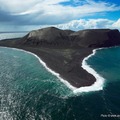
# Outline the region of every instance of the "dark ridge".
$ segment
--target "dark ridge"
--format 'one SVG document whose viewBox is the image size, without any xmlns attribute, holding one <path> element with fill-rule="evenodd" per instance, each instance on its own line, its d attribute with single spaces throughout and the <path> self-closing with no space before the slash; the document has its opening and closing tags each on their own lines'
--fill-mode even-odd
<svg viewBox="0 0 120 120">
<path fill-rule="evenodd" d="M 23 39 L 23 44 L 29 45 L 46 46 L 61 46 L 61 45 L 65 46 L 69 44 L 69 34 L 73 32 L 72 31 L 64 30 L 66 31 L 62 30 L 61 30 L 57 28 L 53 27 L 48 27 L 50 28 L 45 28 L 37 30 L 32 31 L 26 35 Z"/>
<path fill-rule="evenodd" d="M 120 44 L 120 34 L 118 30 L 102 29 L 93 29 L 81 30 L 76 32 L 69 30 L 61 30 L 57 28 L 53 27 L 48 27 L 50 28 L 39 29 L 41 30 L 36 30 L 32 31 L 25 36 L 22 43 L 27 45 L 42 46 L 52 46 L 70 47 L 92 47 L 96 48 L 103 47 L 109 47 L 111 46 Z"/>
<path fill-rule="evenodd" d="M 118 30 L 102 29 L 94 29 L 92 30 L 81 30 L 77 32 L 73 33 L 70 35 L 73 40 L 78 46 L 85 47 L 92 47 L 96 48 L 103 47 L 109 47 L 113 46 L 118 45 L 120 44 L 120 37 L 119 32 Z"/>
<path fill-rule="evenodd" d="M 64 33 L 65 31 L 67 35 L 69 35 L 75 32 L 76 31 L 68 30 L 64 30 Z"/>
</svg>

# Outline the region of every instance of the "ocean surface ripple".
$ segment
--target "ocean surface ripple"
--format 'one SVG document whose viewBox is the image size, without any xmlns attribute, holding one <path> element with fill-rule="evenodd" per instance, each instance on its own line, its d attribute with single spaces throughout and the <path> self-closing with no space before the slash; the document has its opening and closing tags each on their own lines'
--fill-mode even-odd
<svg viewBox="0 0 120 120">
<path fill-rule="evenodd" d="M 99 120 L 104 119 L 103 115 L 115 115 L 119 115 L 120 111 L 120 102 L 119 104 L 120 98 L 120 76 L 119 72 L 120 66 L 120 47 L 105 49 L 98 50 L 83 60 L 83 69 L 86 63 L 86 65 L 93 69 L 89 71 L 99 74 L 100 84 L 96 88 L 97 91 L 92 90 L 92 92 L 87 92 L 90 90 L 86 90 L 87 93 L 78 94 L 69 88 L 64 84 L 54 75 L 47 71 L 44 66 L 40 63 L 38 59 L 32 55 L 25 52 L 14 49 L 0 47 L 0 120 L 83 120 Z M 113 119 L 118 119 L 117 117 Z M 85 69 L 88 70 L 88 68 Z M 94 71 L 93 70 L 94 67 Z"/>
</svg>

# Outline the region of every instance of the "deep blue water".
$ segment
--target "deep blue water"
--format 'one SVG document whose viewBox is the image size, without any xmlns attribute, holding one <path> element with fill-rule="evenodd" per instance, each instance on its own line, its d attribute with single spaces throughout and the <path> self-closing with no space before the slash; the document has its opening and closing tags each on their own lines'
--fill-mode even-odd
<svg viewBox="0 0 120 120">
<path fill-rule="evenodd" d="M 105 82 L 103 87 L 103 91 L 100 92 L 103 94 L 103 100 L 105 104 L 104 108 L 105 106 L 107 110 L 105 113 L 111 114 L 114 115 L 118 115 L 120 120 L 120 47 L 115 47 L 106 49 L 98 50 L 97 49 L 96 55 L 88 59 L 87 63 L 104 78 L 105 78 Z"/>
<path fill-rule="evenodd" d="M 0 120 L 102 120 L 106 119 L 111 120 L 120 119 L 120 47 L 106 49 L 98 50 L 95 55 L 88 59 L 87 62 L 90 66 L 96 70 L 99 74 L 105 78 L 105 82 L 103 88 L 103 90 L 99 91 L 85 93 L 79 94 L 75 94 L 62 83 L 60 81 L 58 78 L 50 73 L 40 64 L 38 59 L 32 55 L 22 51 L 19 51 L 8 48 L 4 48 L 0 47 Z M 110 115 L 114 115 L 114 117 L 110 117 Z M 118 117 L 119 114 L 119 119 Z"/>
</svg>

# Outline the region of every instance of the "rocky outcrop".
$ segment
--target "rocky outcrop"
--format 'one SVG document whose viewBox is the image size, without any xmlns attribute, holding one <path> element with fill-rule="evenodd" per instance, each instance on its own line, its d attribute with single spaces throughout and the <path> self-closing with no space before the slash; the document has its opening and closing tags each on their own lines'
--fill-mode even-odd
<svg viewBox="0 0 120 120">
<path fill-rule="evenodd" d="M 27 45 L 42 46 L 58 46 L 65 47 L 63 46 L 72 47 L 91 47 L 95 48 L 104 47 L 108 47 L 118 45 L 120 45 L 120 34 L 118 30 L 102 29 L 95 29 L 81 30 L 76 32 L 69 30 L 61 30 L 57 28 L 53 27 L 48 27 L 50 28 L 45 28 L 38 30 L 36 30 L 32 31 L 25 36 L 22 40 L 22 43 Z"/>
<path fill-rule="evenodd" d="M 97 48 L 102 47 L 108 47 L 118 45 L 120 45 L 120 35 L 118 30 L 102 29 L 91 29 L 87 30 L 83 30 L 70 34 L 71 37 L 75 44 L 76 43 L 79 45 L 77 46 L 89 47 L 93 47 Z"/>
<path fill-rule="evenodd" d="M 73 31 L 69 30 L 61 30 L 57 28 L 53 27 L 48 27 L 50 28 L 45 28 L 38 30 L 36 30 L 32 31 L 25 36 L 22 40 L 23 42 L 21 43 L 25 44 L 30 45 L 45 46 L 48 46 L 46 45 L 51 46 L 58 46 L 62 45 L 60 46 L 64 45 L 62 46 L 66 45 L 70 45 L 69 42 L 70 44 L 69 39 L 70 39 L 69 36 L 72 32 L 73 34 Z"/>
<path fill-rule="evenodd" d="M 93 84 L 96 80 L 93 75 L 90 74 L 85 71 L 81 66 L 82 66 L 82 62 L 85 57 L 91 54 L 93 49 L 96 48 L 107 47 L 116 46 L 120 45 L 120 34 L 118 30 L 102 29 L 95 29 L 81 30 L 76 32 L 69 30 L 62 30 L 52 27 L 48 27 L 50 28 L 46 28 L 32 31 L 25 36 L 25 37 L 17 39 L 5 40 L 0 41 L 0 46 L 2 46 L 16 48 L 22 49 L 34 53 L 40 57 L 46 64 L 48 67 L 60 74 L 61 77 L 66 80 L 73 86 L 77 87 L 77 88 L 85 86 L 89 86 Z"/>
</svg>

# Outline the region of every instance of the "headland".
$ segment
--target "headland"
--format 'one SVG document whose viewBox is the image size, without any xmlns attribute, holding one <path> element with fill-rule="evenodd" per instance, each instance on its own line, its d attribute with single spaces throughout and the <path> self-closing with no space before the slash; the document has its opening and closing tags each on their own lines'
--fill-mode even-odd
<svg viewBox="0 0 120 120">
<path fill-rule="evenodd" d="M 62 78 L 66 80 L 73 86 L 77 88 L 83 87 L 86 86 L 90 86 L 94 84 L 96 80 L 96 79 L 93 75 L 89 73 L 82 67 L 82 63 L 85 57 L 86 57 L 91 54 L 94 49 L 101 48 L 116 46 L 120 46 L 120 33 L 118 30 L 104 29 L 90 29 L 77 31 L 77 32 L 69 30 L 61 30 L 57 28 L 53 27 L 48 27 L 50 28 L 45 28 L 37 30 L 32 31 L 22 38 L 10 39 L 0 41 L 0 46 L 16 48 L 25 50 L 33 53 L 40 57 L 46 64 L 49 68 L 58 73 L 59 73 Z"/>
</svg>

